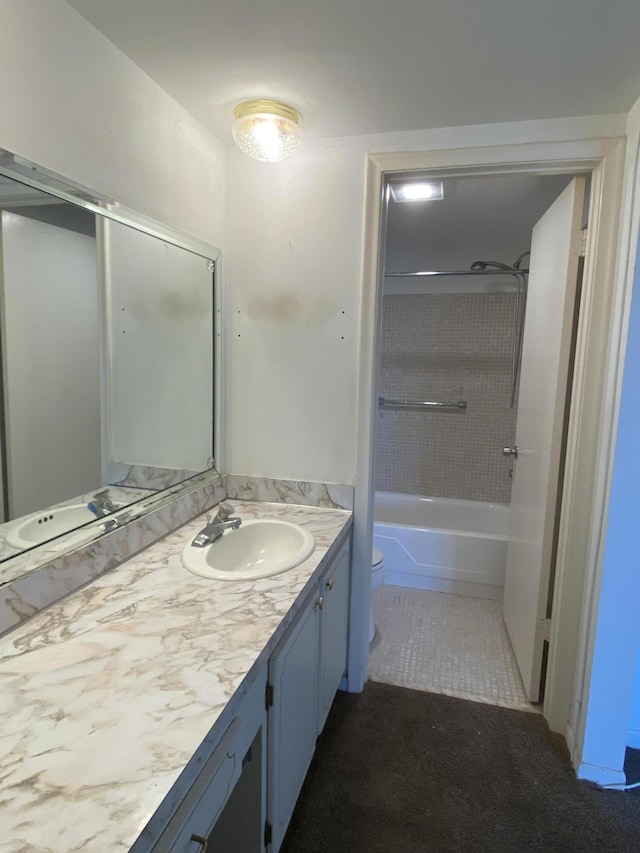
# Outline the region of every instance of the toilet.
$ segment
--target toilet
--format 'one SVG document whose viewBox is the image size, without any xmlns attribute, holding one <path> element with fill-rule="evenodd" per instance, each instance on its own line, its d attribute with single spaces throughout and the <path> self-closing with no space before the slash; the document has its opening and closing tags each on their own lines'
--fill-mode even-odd
<svg viewBox="0 0 640 853">
<path fill-rule="evenodd" d="M 373 547 L 372 558 L 371 594 L 384 583 L 384 557 L 382 551 L 377 547 Z M 372 609 L 370 604 L 369 640 L 369 644 L 373 641 L 376 631 L 373 619 Z"/>
</svg>

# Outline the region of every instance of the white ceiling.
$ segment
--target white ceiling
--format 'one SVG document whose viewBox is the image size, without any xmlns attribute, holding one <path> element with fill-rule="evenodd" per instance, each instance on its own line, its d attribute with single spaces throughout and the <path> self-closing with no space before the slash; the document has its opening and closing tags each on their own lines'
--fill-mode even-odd
<svg viewBox="0 0 640 853">
<path fill-rule="evenodd" d="M 250 97 L 275 97 L 289 102 L 303 112 L 304 134 L 311 138 L 507 121 L 626 112 L 640 95 L 640 0 L 395 0 L 124 0 L 67 0 L 74 7 L 219 138 L 229 143 L 233 106 Z"/>
<path fill-rule="evenodd" d="M 415 269 L 467 269 L 476 260 L 492 260 L 512 265 L 519 255 L 530 248 L 532 228 L 571 180 L 571 175 L 531 176 L 527 175 L 444 178 L 444 198 L 440 201 L 389 203 L 387 219 L 385 267 L 390 271 L 407 271 Z"/>
</svg>

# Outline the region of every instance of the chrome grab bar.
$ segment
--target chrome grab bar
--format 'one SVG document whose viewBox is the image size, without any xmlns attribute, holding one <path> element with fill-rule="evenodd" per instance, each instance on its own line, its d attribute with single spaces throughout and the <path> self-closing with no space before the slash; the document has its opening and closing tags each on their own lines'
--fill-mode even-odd
<svg viewBox="0 0 640 853">
<path fill-rule="evenodd" d="M 499 276 L 523 274 L 529 274 L 529 269 L 511 269 L 505 270 L 493 268 L 489 269 L 459 270 L 425 270 L 406 272 L 389 272 L 385 270 L 383 274 L 384 278 L 427 277 L 475 276 Z"/>
<path fill-rule="evenodd" d="M 443 409 L 466 410 L 467 404 L 467 400 L 451 401 L 427 401 L 395 399 L 390 399 L 383 397 L 378 397 L 378 407 L 381 409 L 387 408 L 406 409 L 412 408 L 419 409 Z"/>
</svg>

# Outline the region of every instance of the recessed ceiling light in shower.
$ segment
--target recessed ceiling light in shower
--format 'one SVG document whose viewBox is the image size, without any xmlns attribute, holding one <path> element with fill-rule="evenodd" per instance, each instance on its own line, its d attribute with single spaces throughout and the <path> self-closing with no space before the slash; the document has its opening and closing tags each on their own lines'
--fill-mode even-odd
<svg viewBox="0 0 640 853">
<path fill-rule="evenodd" d="M 395 202 L 414 202 L 421 201 L 442 200 L 444 195 L 442 182 L 429 182 L 423 180 L 419 181 L 406 181 L 399 183 L 389 185 L 392 197 Z"/>
</svg>

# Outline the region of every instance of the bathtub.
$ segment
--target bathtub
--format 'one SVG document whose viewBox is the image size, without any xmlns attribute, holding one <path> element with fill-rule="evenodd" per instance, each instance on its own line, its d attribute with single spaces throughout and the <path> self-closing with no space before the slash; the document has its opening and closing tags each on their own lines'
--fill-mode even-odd
<svg viewBox="0 0 640 853">
<path fill-rule="evenodd" d="M 503 593 L 507 543 L 508 506 L 472 501 L 435 498 L 386 492 L 376 492 L 374 507 L 374 544 L 383 552 L 385 564 L 385 582 L 389 584 L 501 600 Z"/>
</svg>

